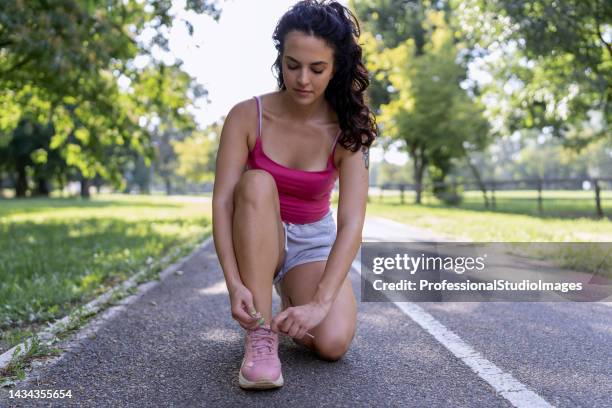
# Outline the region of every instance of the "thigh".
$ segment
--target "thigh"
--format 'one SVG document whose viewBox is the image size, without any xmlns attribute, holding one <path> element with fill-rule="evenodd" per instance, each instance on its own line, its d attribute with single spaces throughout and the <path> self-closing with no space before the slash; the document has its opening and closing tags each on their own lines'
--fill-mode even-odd
<svg viewBox="0 0 612 408">
<path fill-rule="evenodd" d="M 295 341 L 331 359 L 339 358 L 348 348 L 354 336 L 356 327 L 357 305 L 350 278 L 347 276 L 340 289 L 336 298 L 333 303 L 327 316 L 318 326 L 311 330 L 311 334 L 315 337 L 314 341 L 308 336 Z M 289 302 L 292 307 L 305 304 L 312 300 L 325 269 L 326 261 L 315 261 L 296 266 L 289 271 L 281 282 L 282 294 Z"/>
<path fill-rule="evenodd" d="M 279 270 L 284 261 L 285 255 L 284 251 L 285 245 L 285 230 L 281 219 L 279 194 L 274 178 L 267 171 L 256 169 L 244 171 L 240 179 L 235 188 L 233 196 L 234 212 L 234 218 L 236 215 L 236 208 L 244 204 L 248 201 L 256 205 L 261 202 L 266 202 L 266 206 L 259 206 L 268 209 L 267 203 L 271 202 L 275 221 L 279 245 L 279 256 L 275 269 L 275 273 Z M 244 227 L 243 223 L 252 221 L 252 218 L 247 220 L 238 220 L 237 228 Z"/>
</svg>

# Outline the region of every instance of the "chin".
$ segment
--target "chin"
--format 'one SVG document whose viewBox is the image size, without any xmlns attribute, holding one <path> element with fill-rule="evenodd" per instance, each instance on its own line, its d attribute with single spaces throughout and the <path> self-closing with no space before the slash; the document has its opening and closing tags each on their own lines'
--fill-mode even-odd
<svg viewBox="0 0 612 408">
<path fill-rule="evenodd" d="M 314 100 L 316 99 L 316 95 L 313 93 L 306 94 L 302 95 L 293 90 L 289 92 L 293 100 L 298 103 L 305 104 L 310 103 Z"/>
</svg>

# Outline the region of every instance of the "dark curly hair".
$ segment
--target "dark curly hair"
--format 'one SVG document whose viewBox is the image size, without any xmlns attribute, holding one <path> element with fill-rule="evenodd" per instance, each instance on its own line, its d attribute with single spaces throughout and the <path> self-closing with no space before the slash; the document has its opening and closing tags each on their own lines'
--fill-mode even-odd
<svg viewBox="0 0 612 408">
<path fill-rule="evenodd" d="M 357 40 L 360 34 L 360 27 L 356 18 L 350 10 L 335 1 L 304 0 L 296 4 L 281 17 L 274 31 L 273 38 L 278 55 L 273 67 L 276 73 L 279 90 L 285 90 L 282 68 L 282 54 L 284 50 L 285 36 L 291 31 L 296 30 L 320 38 L 330 45 L 334 51 L 334 65 L 336 70 L 325 91 L 325 97 L 337 114 L 342 132 L 338 142 L 345 148 L 354 152 L 363 147 L 370 148 L 378 133 L 375 117 L 364 101 L 365 92 L 370 83 L 367 70 L 362 61 L 362 49 Z"/>
</svg>

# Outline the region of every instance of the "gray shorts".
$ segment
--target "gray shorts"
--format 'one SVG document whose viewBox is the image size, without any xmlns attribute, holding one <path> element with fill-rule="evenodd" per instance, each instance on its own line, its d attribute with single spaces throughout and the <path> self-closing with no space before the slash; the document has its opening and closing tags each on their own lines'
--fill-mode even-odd
<svg viewBox="0 0 612 408">
<path fill-rule="evenodd" d="M 283 222 L 285 233 L 284 262 L 279 271 L 275 276 L 273 282 L 278 291 L 280 285 L 278 285 L 288 271 L 294 267 L 309 262 L 316 261 L 327 260 L 333 244 L 336 238 L 336 226 L 331 209 L 322 219 L 312 223 L 300 224 L 295 224 Z"/>
</svg>

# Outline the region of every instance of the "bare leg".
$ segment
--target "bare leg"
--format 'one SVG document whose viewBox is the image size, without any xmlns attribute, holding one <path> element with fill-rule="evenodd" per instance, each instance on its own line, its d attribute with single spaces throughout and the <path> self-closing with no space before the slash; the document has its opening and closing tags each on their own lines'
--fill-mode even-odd
<svg viewBox="0 0 612 408">
<path fill-rule="evenodd" d="M 327 316 L 318 326 L 311 330 L 314 340 L 306 336 L 301 339 L 294 339 L 294 341 L 316 352 L 320 358 L 332 361 L 340 359 L 347 351 L 355 334 L 356 326 L 357 306 L 349 276 L 347 276 Z M 290 298 L 292 307 L 305 304 L 311 301 L 324 272 L 326 261 L 315 261 L 296 266 L 288 271 L 282 282 L 282 294 Z"/>
<path fill-rule="evenodd" d="M 268 325 L 272 318 L 272 288 L 273 276 L 282 264 L 284 256 L 284 230 L 280 216 L 280 208 L 277 189 L 273 177 L 264 170 L 249 170 L 244 172 L 234 191 L 234 209 L 232 230 L 234 250 L 242 282 L 251 291 L 256 310 L 262 314 Z"/>
</svg>

